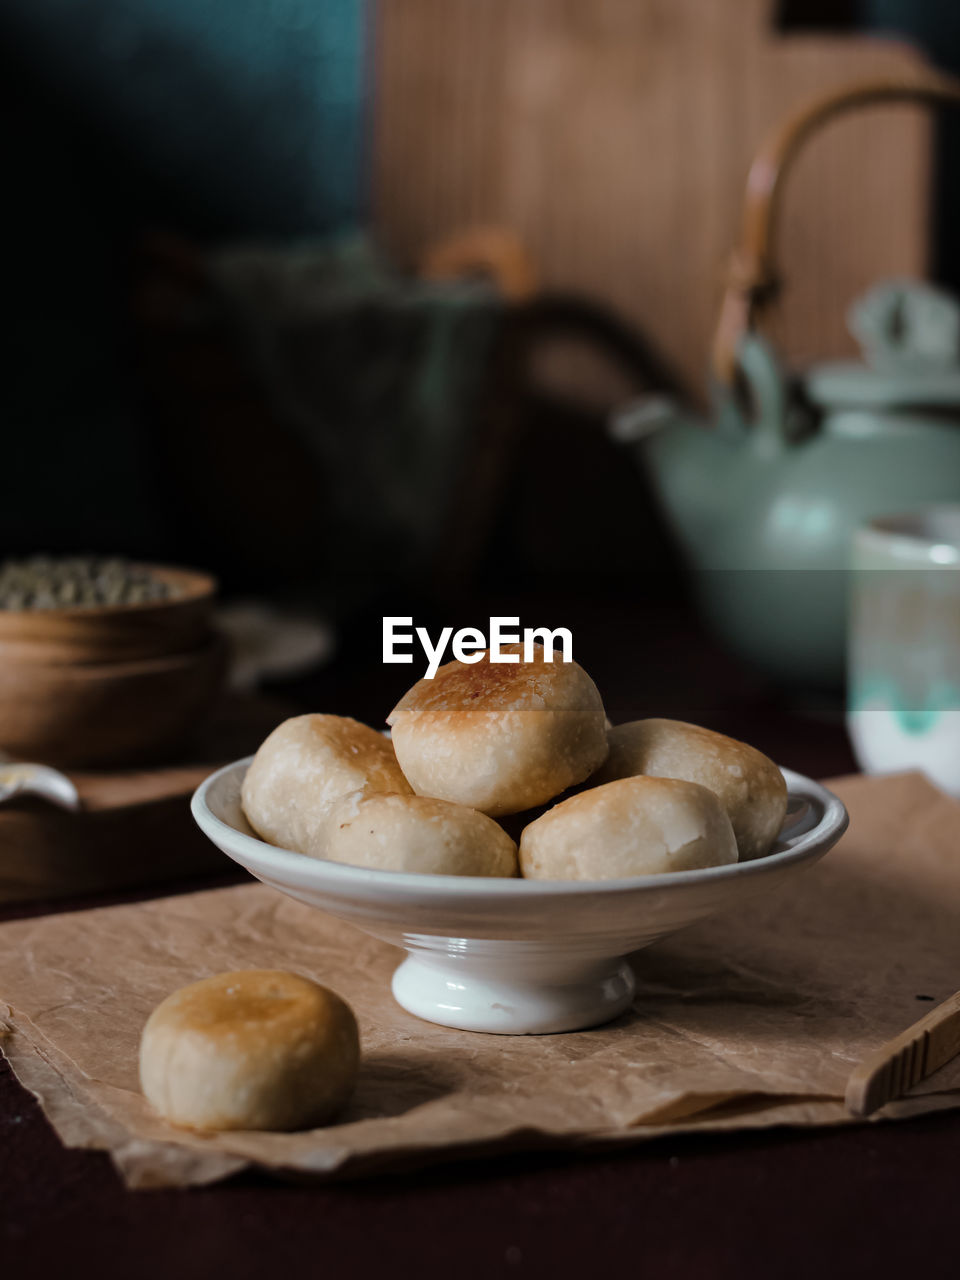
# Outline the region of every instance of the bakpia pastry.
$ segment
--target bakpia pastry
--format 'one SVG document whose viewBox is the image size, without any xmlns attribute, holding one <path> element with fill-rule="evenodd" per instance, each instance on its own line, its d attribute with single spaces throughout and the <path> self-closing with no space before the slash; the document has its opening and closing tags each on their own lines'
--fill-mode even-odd
<svg viewBox="0 0 960 1280">
<path fill-rule="evenodd" d="M 737 740 L 693 724 L 654 717 L 619 725 L 608 732 L 609 756 L 592 781 L 600 784 L 637 774 L 678 779 L 701 784 L 716 794 L 730 817 L 742 861 L 766 855 L 780 830 L 786 813 L 787 787 L 778 767 L 757 749 Z"/>
<path fill-rule="evenodd" d="M 335 803 L 327 821 L 323 856 L 332 861 L 381 870 L 460 876 L 510 877 L 517 875 L 517 846 L 493 819 L 476 810 L 449 802 L 420 796 L 354 793 Z"/>
<path fill-rule="evenodd" d="M 357 791 L 412 792 L 397 762 L 391 742 L 380 733 L 353 719 L 331 715 L 309 714 L 286 720 L 265 739 L 248 769 L 242 785 L 241 802 L 244 814 L 255 832 L 268 843 L 308 855 L 322 856 L 322 829 L 330 806 L 342 796 Z"/>
<path fill-rule="evenodd" d="M 717 797 L 706 788 L 690 782 L 650 777 L 631 777 L 586 790 L 556 805 L 524 829 L 520 843 L 520 871 L 525 878 L 556 880 L 602 880 L 660 874 L 736 863 L 737 848 L 730 820 Z"/>
<path fill-rule="evenodd" d="M 520 655 L 518 663 L 491 663 L 488 650 L 477 663 L 450 662 L 439 668 L 433 680 L 422 679 L 408 691 L 389 716 L 395 751 L 404 774 L 416 793 L 462 804 L 493 816 L 509 814 L 539 805 L 587 778 L 607 756 L 604 710 L 598 690 L 586 672 L 574 662 L 547 661 L 542 646 L 534 646 L 534 660 L 522 662 L 522 644 L 503 646 L 501 652 Z"/>
<path fill-rule="evenodd" d="M 302 976 L 284 971 L 250 970 L 216 975 L 179 989 L 158 1004 L 143 1029 L 140 1051 L 140 1084 L 149 1104 L 171 1124 L 203 1130 L 291 1130 L 322 1125 L 340 1110 L 355 1088 L 360 1052 L 356 1020 L 348 1005 L 334 992 Z"/>
</svg>

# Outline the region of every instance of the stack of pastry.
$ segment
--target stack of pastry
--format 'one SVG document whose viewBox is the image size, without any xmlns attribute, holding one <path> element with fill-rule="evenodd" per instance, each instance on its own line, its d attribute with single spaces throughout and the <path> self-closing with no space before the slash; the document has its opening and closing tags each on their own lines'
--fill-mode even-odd
<svg viewBox="0 0 960 1280">
<path fill-rule="evenodd" d="M 388 718 L 393 740 L 352 719 L 328 715 L 303 715 L 284 722 L 265 740 L 244 777 L 242 807 L 253 830 L 267 842 L 312 857 L 382 870 L 456 875 L 599 880 L 704 868 L 764 856 L 779 833 L 786 809 L 786 788 L 778 767 L 755 748 L 698 726 L 662 719 L 640 720 L 609 729 L 599 691 L 584 669 L 535 648 L 532 661 L 525 661 L 519 644 L 502 651 L 517 654 L 517 661 L 451 662 L 409 689 Z"/>
<path fill-rule="evenodd" d="M 265 841 L 307 856 L 381 870 L 469 876 L 605 880 L 717 866 L 764 855 L 780 829 L 786 806 L 786 788 L 777 767 L 754 748 L 693 725 L 651 718 L 609 729 L 598 690 L 583 669 L 538 651 L 525 662 L 516 645 L 517 663 L 453 661 L 409 690 L 391 714 L 392 739 L 354 720 L 330 715 L 303 715 L 282 723 L 263 744 L 245 776 L 241 799 L 249 824 Z M 360 1048 L 355 1017 L 339 996 L 301 975 L 270 970 L 220 974 L 176 991 L 157 1008 L 144 1028 L 140 1064 L 144 1093 L 156 1110 L 174 1124 L 202 1129 L 288 1129 L 324 1123 L 346 1103 L 356 1079 Z"/>
</svg>

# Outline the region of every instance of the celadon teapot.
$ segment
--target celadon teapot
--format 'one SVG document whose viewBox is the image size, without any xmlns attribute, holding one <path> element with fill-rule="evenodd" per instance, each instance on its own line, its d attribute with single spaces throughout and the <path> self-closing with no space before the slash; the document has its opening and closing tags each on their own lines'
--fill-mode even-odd
<svg viewBox="0 0 960 1280">
<path fill-rule="evenodd" d="M 944 292 L 916 282 L 896 281 L 877 286 L 852 307 L 848 320 L 865 356 L 863 362 L 824 364 L 799 377 L 786 377 L 772 348 L 756 330 L 757 317 L 773 291 L 772 236 L 777 182 L 801 142 L 822 120 L 857 105 L 902 100 L 960 103 L 960 83 L 938 75 L 915 82 L 871 82 L 834 93 L 805 108 L 772 135 L 756 157 L 748 180 L 743 245 L 722 309 L 714 349 L 713 423 L 704 425 L 671 400 L 653 396 L 619 409 L 611 425 L 614 438 L 634 445 L 694 575 L 699 602 L 718 636 L 750 663 L 787 684 L 828 690 L 838 688 L 843 679 L 850 551 L 853 530 L 869 518 L 935 503 L 960 502 L 960 304 Z"/>
</svg>

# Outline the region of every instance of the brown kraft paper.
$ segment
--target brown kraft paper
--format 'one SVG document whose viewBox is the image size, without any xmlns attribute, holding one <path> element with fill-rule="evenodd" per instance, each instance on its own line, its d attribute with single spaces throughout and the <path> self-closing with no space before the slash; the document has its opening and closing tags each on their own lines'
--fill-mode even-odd
<svg viewBox="0 0 960 1280">
<path fill-rule="evenodd" d="M 916 774 L 889 778 L 846 778 L 834 785 L 851 812 L 851 829 L 833 852 L 779 889 L 635 955 L 639 991 L 631 1011 L 601 1028 L 553 1036 L 509 1037 L 455 1031 L 420 1021 L 393 1002 L 388 981 L 403 953 L 259 883 L 0 925 L 0 1045 L 22 1083 L 35 1094 L 64 1144 L 107 1150 L 128 1184 L 135 1187 L 205 1184 L 252 1166 L 291 1175 L 345 1175 L 509 1149 L 635 1142 L 667 1133 L 853 1123 L 842 1102 L 848 1075 L 861 1058 L 906 1028 L 960 986 L 960 806 Z M 139 1035 L 149 1012 L 173 989 L 213 973 L 245 968 L 289 968 L 329 985 L 349 1001 L 359 1019 L 364 1054 L 357 1093 L 346 1111 L 328 1127 L 294 1134 L 243 1132 L 204 1135 L 172 1128 L 152 1113 L 139 1092 L 137 1066 Z M 960 1106 L 960 1060 L 955 1060 L 873 1118 L 891 1119 Z"/>
</svg>

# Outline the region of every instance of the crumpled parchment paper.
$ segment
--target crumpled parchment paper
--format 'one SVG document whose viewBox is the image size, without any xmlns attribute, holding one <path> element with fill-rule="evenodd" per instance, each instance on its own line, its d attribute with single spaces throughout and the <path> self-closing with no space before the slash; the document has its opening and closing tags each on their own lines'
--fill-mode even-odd
<svg viewBox="0 0 960 1280">
<path fill-rule="evenodd" d="M 960 987 L 960 806 L 915 774 L 892 778 L 849 778 L 834 785 L 851 812 L 851 829 L 834 852 L 775 892 L 636 954 L 638 993 L 633 1010 L 602 1028 L 553 1036 L 509 1037 L 459 1032 L 420 1021 L 394 1004 L 388 980 L 402 953 L 259 884 L 10 923 L 0 927 L 0 1046 L 66 1145 L 106 1149 L 131 1187 L 207 1184 L 251 1165 L 301 1175 L 351 1174 L 505 1149 L 636 1141 L 668 1132 L 851 1123 L 842 1100 L 848 1074 L 858 1061 Z M 357 1012 L 364 1047 L 360 1086 L 347 1111 L 329 1127 L 295 1134 L 239 1132 L 208 1136 L 175 1130 L 153 1115 L 138 1090 L 137 1059 L 140 1030 L 153 1007 L 174 988 L 220 970 L 278 966 L 307 974 L 341 992 Z M 960 1106 L 960 1058 L 881 1111 L 880 1119 Z"/>
</svg>

